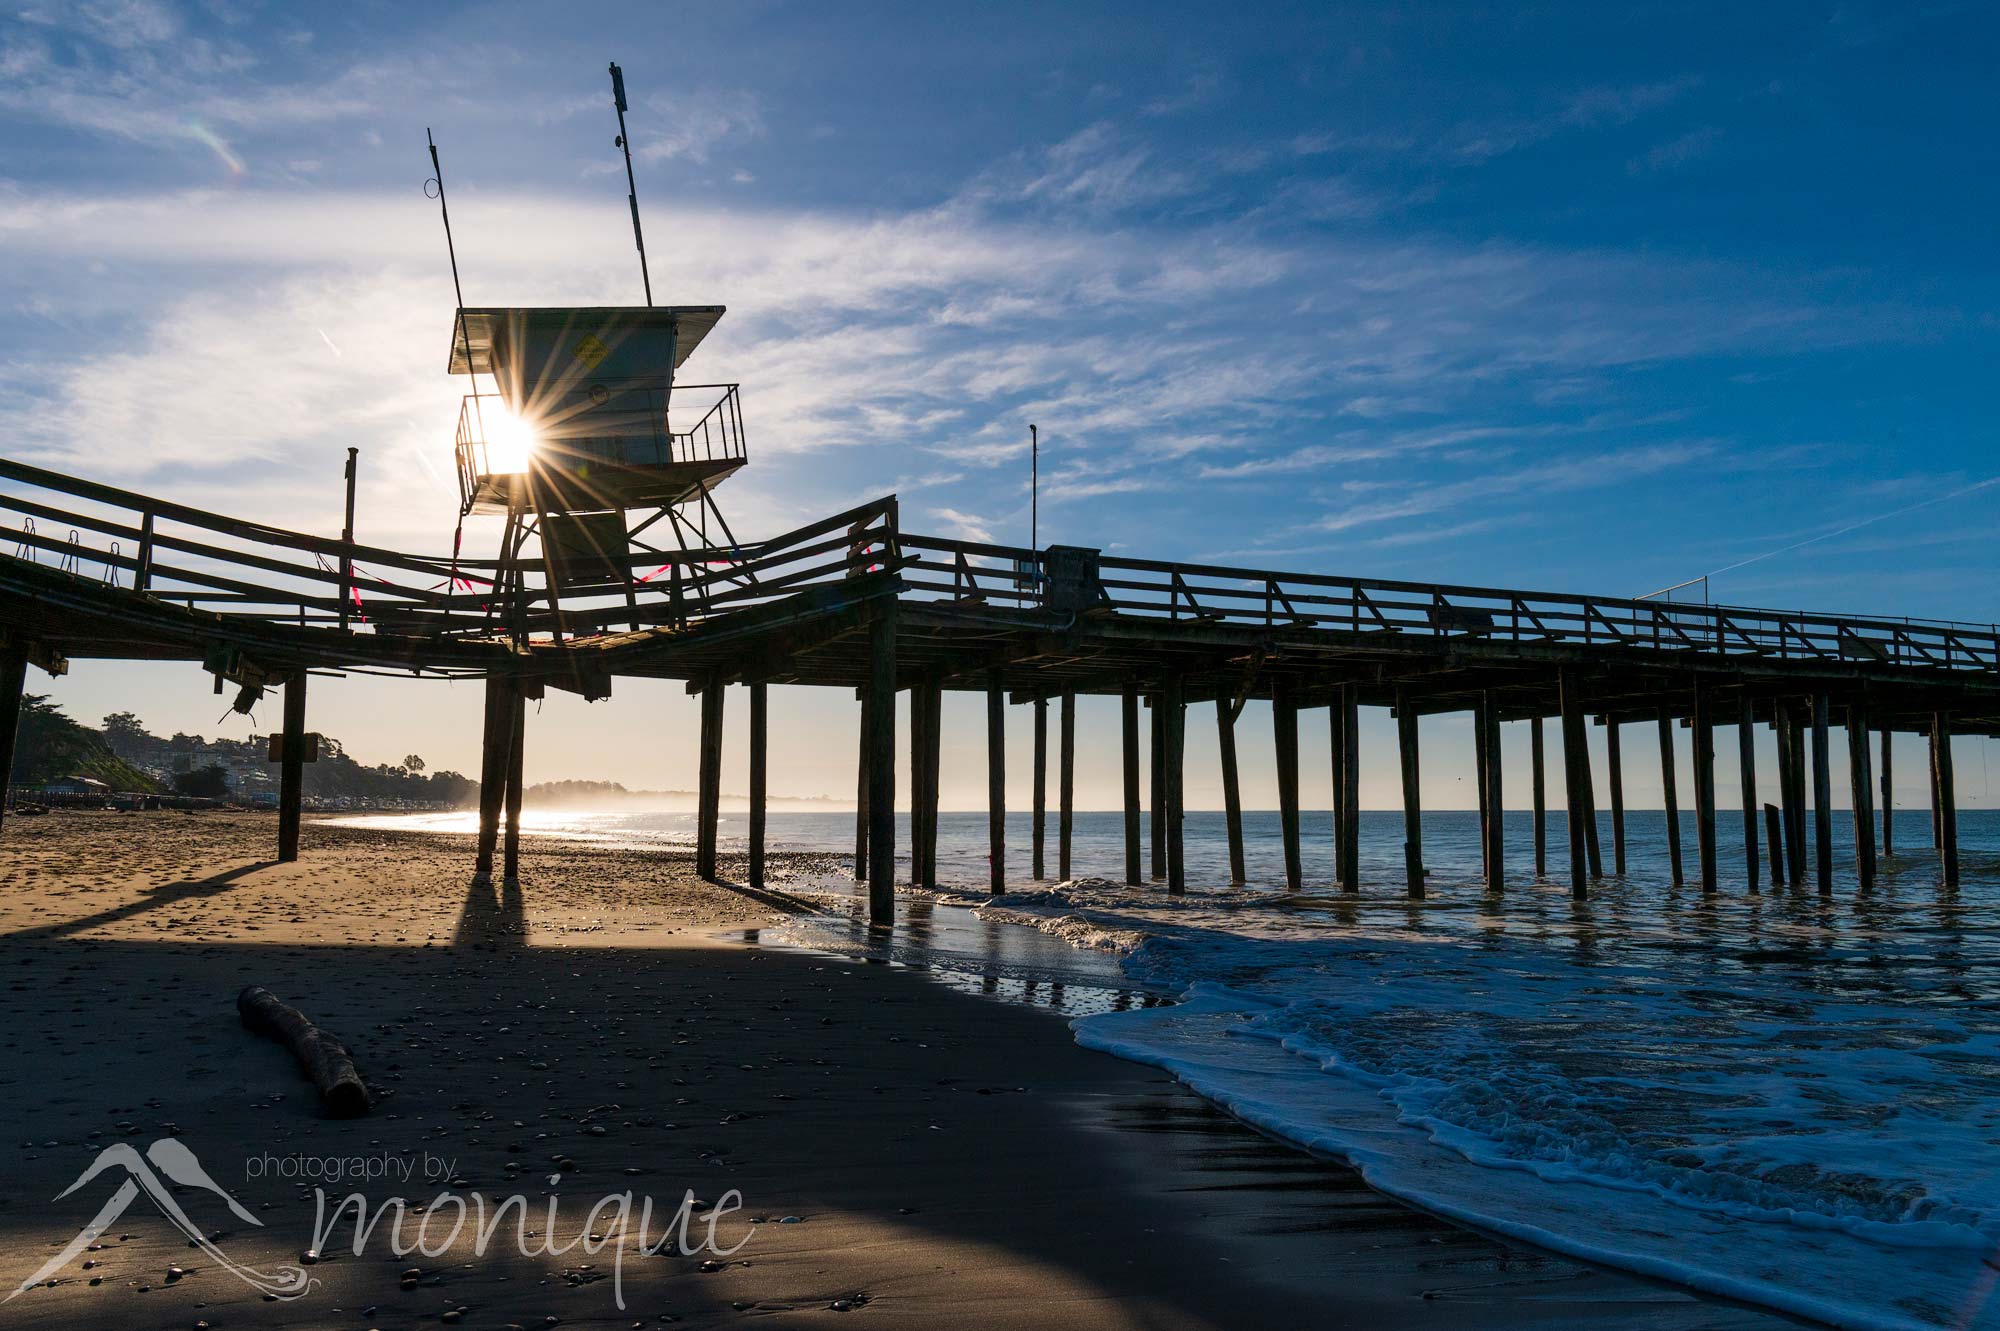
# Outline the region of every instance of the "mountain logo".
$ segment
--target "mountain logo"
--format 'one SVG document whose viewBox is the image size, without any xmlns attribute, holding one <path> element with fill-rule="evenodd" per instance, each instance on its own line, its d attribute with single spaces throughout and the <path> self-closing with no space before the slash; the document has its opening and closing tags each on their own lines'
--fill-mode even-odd
<svg viewBox="0 0 2000 1331">
<path fill-rule="evenodd" d="M 300 1266 L 285 1266 L 270 1274 L 234 1262 L 215 1245 L 184 1211 L 160 1176 L 184 1187 L 201 1189 L 220 1198 L 237 1218 L 257 1227 L 263 1225 L 208 1175 L 192 1151 L 173 1137 L 155 1140 L 142 1155 L 131 1146 L 120 1142 L 104 1149 L 78 1179 L 57 1196 L 60 1201 L 108 1171 L 119 1170 L 126 1176 L 93 1218 L 70 1244 L 0 1301 L 7 1302 L 59 1272 L 113 1226 L 142 1192 L 191 1242 L 217 1264 L 258 1291 L 285 1300 L 306 1294 L 318 1283 Z"/>
</svg>

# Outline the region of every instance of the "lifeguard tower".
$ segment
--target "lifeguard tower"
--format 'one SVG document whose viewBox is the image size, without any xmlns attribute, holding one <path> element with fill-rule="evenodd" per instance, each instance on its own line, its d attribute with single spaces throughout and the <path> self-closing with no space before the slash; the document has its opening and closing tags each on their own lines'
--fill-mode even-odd
<svg viewBox="0 0 2000 1331">
<path fill-rule="evenodd" d="M 533 595 L 520 574 L 520 554 L 529 537 L 539 536 L 545 558 L 546 592 L 562 637 L 563 602 L 621 593 L 635 602 L 634 540 L 664 520 L 680 550 L 709 546 L 708 516 L 728 533 L 710 492 L 747 461 L 737 384 L 677 384 L 676 374 L 725 311 L 721 306 L 461 308 L 454 322 L 449 371 L 473 377 L 473 391 L 463 398 L 455 446 L 463 516 L 505 515 L 500 580 L 519 602 Z M 492 391 L 481 391 L 480 376 L 491 377 Z"/>
</svg>

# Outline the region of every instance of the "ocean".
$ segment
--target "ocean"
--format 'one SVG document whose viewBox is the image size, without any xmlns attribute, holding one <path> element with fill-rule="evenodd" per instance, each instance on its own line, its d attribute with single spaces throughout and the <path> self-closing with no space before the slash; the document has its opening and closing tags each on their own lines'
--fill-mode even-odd
<svg viewBox="0 0 2000 1331">
<path fill-rule="evenodd" d="M 941 815 L 939 900 L 901 903 L 899 929 L 884 941 L 841 912 L 762 933 L 766 940 L 889 956 L 972 990 L 1061 1008 L 1081 1044 L 1162 1068 L 1257 1128 L 1354 1165 L 1379 1189 L 1450 1217 L 1552 1249 L 1851 1328 L 2000 1327 L 2000 811 L 1961 812 L 1962 884 L 1942 887 L 1926 810 L 1898 812 L 1895 855 L 1865 895 L 1853 880 L 1851 815 L 1835 813 L 1836 892 L 1746 885 L 1738 813 L 1718 814 L 1720 890 L 1671 886 L 1662 814 L 1628 811 L 1628 874 L 1599 881 L 1583 904 L 1569 898 L 1564 815 L 1549 814 L 1549 881 L 1534 878 L 1530 814 L 1507 815 L 1508 887 L 1490 895 L 1482 884 L 1476 813 L 1425 814 L 1426 899 L 1405 897 L 1400 812 L 1363 813 L 1359 897 L 1333 890 L 1331 819 L 1306 815 L 1306 892 L 1284 893 L 1276 813 L 1245 813 L 1251 884 L 1229 888 L 1222 815 L 1190 811 L 1185 828 L 1188 893 L 1125 886 L 1121 815 L 1078 814 L 1071 883 L 1055 884 L 1055 818 L 1048 819 L 1048 883 L 1030 882 L 1028 816 L 1008 817 L 1008 895 L 988 899 L 985 814 Z M 619 843 L 692 845 L 693 817 L 682 813 L 530 816 L 534 832 Z M 771 848 L 852 852 L 853 814 L 772 813 Z M 850 879 L 801 876 L 772 886 L 851 898 Z M 724 816 L 724 849 L 742 843 L 741 814 Z M 1695 860 L 1692 814 L 1681 827 L 1690 876 Z M 1609 815 L 1599 817 L 1607 870 L 1612 856 Z M 381 821 L 422 826 L 446 821 L 420 815 Z"/>
</svg>

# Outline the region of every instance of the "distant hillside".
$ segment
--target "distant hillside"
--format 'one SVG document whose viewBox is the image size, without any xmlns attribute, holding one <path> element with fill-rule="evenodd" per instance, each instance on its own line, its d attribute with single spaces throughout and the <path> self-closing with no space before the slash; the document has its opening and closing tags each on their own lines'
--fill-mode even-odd
<svg viewBox="0 0 2000 1331">
<path fill-rule="evenodd" d="M 102 735 L 73 721 L 43 695 L 23 695 L 19 729 L 10 781 L 16 784 L 40 784 L 74 775 L 102 781 L 114 791 L 157 792 L 161 784 L 115 754 Z"/>
</svg>

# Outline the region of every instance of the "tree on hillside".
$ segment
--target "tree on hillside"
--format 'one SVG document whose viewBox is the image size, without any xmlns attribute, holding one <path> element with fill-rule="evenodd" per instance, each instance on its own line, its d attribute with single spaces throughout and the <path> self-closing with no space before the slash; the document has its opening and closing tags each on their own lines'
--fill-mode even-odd
<svg viewBox="0 0 2000 1331">
<path fill-rule="evenodd" d="M 217 799 L 226 799 L 230 792 L 227 769 L 218 764 L 210 764 L 193 771 L 175 774 L 173 781 L 174 793 L 186 796 Z"/>
</svg>

